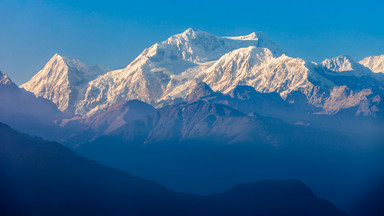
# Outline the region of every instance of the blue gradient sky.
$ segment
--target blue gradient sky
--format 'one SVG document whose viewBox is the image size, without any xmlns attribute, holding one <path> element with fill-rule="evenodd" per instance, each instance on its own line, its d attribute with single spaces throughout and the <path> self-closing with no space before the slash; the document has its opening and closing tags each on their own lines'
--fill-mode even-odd
<svg viewBox="0 0 384 216">
<path fill-rule="evenodd" d="M 284 47 L 291 56 L 298 56 L 311 61 L 319 61 L 342 54 L 348 54 L 357 60 L 370 55 L 384 54 L 384 30 L 383 1 L 376 0 L 342 1 L 331 0 L 315 1 L 245 1 L 166 1 L 118 1 L 114 0 L 104 1 L 81 1 L 77 0 L 57 1 L 0 0 L 0 70 L 8 74 L 18 84 L 22 84 L 43 67 L 46 62 L 56 52 L 66 56 L 77 58 L 87 64 L 99 64 L 113 69 L 122 68 L 132 61 L 143 49 L 170 36 L 181 32 L 190 27 L 209 32 L 219 36 L 228 36 L 249 34 L 254 31 L 262 31 L 270 38 Z"/>
</svg>

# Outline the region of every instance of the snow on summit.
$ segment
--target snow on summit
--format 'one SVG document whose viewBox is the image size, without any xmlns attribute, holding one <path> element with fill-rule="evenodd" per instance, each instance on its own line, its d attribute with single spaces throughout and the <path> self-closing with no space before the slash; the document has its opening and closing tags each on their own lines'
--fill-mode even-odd
<svg viewBox="0 0 384 216">
<path fill-rule="evenodd" d="M 331 102 L 326 100 L 333 95 L 333 101 L 344 100 L 343 107 L 354 106 L 360 101 L 367 100 L 375 93 L 366 89 L 356 89 L 356 94 L 364 90 L 364 97 L 354 97 L 354 103 L 349 103 L 350 97 L 339 97 L 331 92 L 341 84 L 333 83 L 337 76 L 364 77 L 372 73 L 369 69 L 354 61 L 348 56 L 340 56 L 332 59 L 328 59 L 319 64 L 306 62 L 302 59 L 288 56 L 284 49 L 269 39 L 261 32 L 255 32 L 245 36 L 221 37 L 202 31 L 193 29 L 188 29 L 183 32 L 170 37 L 166 40 L 155 44 L 146 49 L 134 60 L 124 68 L 108 72 L 97 66 L 89 67 L 77 60 L 64 57 L 57 54 L 48 62 L 44 68 L 22 87 L 38 96 L 44 97 L 54 102 L 62 110 L 85 116 L 90 116 L 118 103 L 136 99 L 150 104 L 156 107 L 166 106 L 174 101 L 187 100 L 189 94 L 202 82 L 206 83 L 212 90 L 227 94 L 239 85 L 251 86 L 257 91 L 263 93 L 275 92 L 280 94 L 282 98 L 286 98 L 289 93 L 296 91 L 304 95 L 308 102 L 318 107 L 322 107 L 326 105 L 337 111 L 340 103 L 330 106 Z M 319 69 L 326 74 L 318 73 Z M 341 89 L 347 89 L 345 84 Z M 335 78 L 326 78 L 330 75 Z M 373 62 L 380 62 L 380 59 Z"/>
<path fill-rule="evenodd" d="M 384 55 L 379 55 L 381 56 L 372 56 L 365 58 L 359 62 L 361 64 L 368 68 L 373 72 L 378 73 L 384 73 Z"/>
<path fill-rule="evenodd" d="M 173 36 L 161 43 L 157 43 L 143 52 L 144 55 L 152 59 L 154 62 L 168 60 L 182 60 L 194 63 L 200 63 L 207 62 L 219 59 L 223 55 L 231 51 L 236 49 L 250 46 L 263 47 L 269 47 L 276 55 L 280 55 L 284 53 L 283 49 L 264 37 L 259 40 L 255 33 L 253 33 L 247 36 L 233 37 L 219 37 L 203 31 L 191 29 L 189 29 L 184 32 Z"/>
<path fill-rule="evenodd" d="M 350 76 L 350 75 L 357 76 L 362 76 L 367 75 L 370 71 L 366 68 L 360 64 L 354 61 L 350 56 L 346 55 L 342 55 L 331 59 L 327 59 L 322 62 L 322 65 L 328 69 L 332 71 L 340 73 L 340 74 Z"/>
<path fill-rule="evenodd" d="M 236 40 L 259 40 L 259 37 L 255 34 L 257 33 L 253 32 L 251 34 L 243 36 L 227 37 L 225 37 L 231 39 Z M 260 31 L 258 34 L 262 34 Z"/>
<path fill-rule="evenodd" d="M 23 88 L 33 93 L 38 97 L 43 97 L 50 100 L 56 104 L 61 111 L 69 111 L 71 107 L 82 94 L 82 89 L 89 81 L 106 72 L 105 68 L 98 66 L 87 66 L 81 62 L 79 60 L 65 57 L 58 54 L 55 54 L 47 63 L 42 70 L 41 70 L 26 83 L 19 87 Z"/>
<path fill-rule="evenodd" d="M 146 49 L 131 63 L 124 69 L 109 72 L 93 81 L 89 85 L 86 91 L 84 100 L 80 102 L 77 111 L 81 114 L 91 114 L 114 104 L 131 99 L 137 99 L 151 104 L 155 106 L 162 100 L 173 99 L 179 97 L 185 97 L 186 93 L 190 92 L 192 83 L 197 83 L 193 80 L 202 80 L 206 70 L 225 55 L 235 50 L 243 48 L 252 47 L 265 48 L 270 50 L 271 55 L 279 56 L 286 52 L 278 45 L 269 40 L 263 35 L 260 40 L 255 33 L 247 36 L 233 37 L 219 37 L 200 30 L 189 29 L 181 33 L 173 36 L 162 42 L 157 43 Z"/>
</svg>

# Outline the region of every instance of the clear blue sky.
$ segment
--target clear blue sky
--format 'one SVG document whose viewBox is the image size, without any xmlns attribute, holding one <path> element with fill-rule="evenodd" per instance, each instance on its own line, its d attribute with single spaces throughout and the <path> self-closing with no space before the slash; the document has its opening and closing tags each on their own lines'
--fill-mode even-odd
<svg viewBox="0 0 384 216">
<path fill-rule="evenodd" d="M 0 70 L 8 74 L 18 84 L 22 84 L 43 67 L 46 61 L 55 53 L 77 58 L 87 64 L 99 64 L 114 69 L 121 68 L 127 65 L 145 48 L 170 36 L 181 32 L 190 27 L 202 30 L 220 36 L 244 35 L 256 31 L 262 31 L 270 38 L 284 47 L 291 56 L 300 57 L 310 61 L 319 61 L 342 54 L 348 54 L 357 60 L 370 55 L 384 54 L 384 28 L 383 1 L 376 0 L 342 1 L 333 0 L 311 1 L 296 0 L 272 1 L 267 0 L 261 1 L 206 1 L 195 0 L 187 1 L 143 1 L 123 1 L 111 0 L 105 1 L 89 0 L 85 1 L 75 0 L 60 1 L 26 0 L 0 0 Z"/>
</svg>

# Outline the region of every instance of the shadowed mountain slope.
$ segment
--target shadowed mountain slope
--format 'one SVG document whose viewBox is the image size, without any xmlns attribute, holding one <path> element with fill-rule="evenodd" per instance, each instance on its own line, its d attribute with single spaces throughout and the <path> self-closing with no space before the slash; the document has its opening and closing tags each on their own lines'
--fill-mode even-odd
<svg viewBox="0 0 384 216">
<path fill-rule="evenodd" d="M 64 132 L 55 123 L 65 116 L 58 110 L 55 104 L 48 100 L 40 97 L 36 98 L 33 94 L 21 88 L 17 87 L 8 76 L 0 71 L 0 121 L 8 124 L 20 131 L 27 133 L 44 137 L 50 139 L 54 139 L 61 135 Z"/>
<path fill-rule="evenodd" d="M 239 215 L 346 215 L 329 202 L 318 198 L 303 184 L 295 180 L 281 181 L 266 181 L 237 186 L 225 193 L 206 196 L 197 196 L 174 192 L 158 184 L 135 177 L 127 173 L 103 166 L 79 156 L 57 143 L 49 142 L 18 133 L 4 124 L 0 124 L 0 188 L 2 192 L 0 196 L 0 215 Z"/>
<path fill-rule="evenodd" d="M 384 215 L 384 186 L 381 182 L 381 186 L 378 187 L 371 191 L 367 194 L 361 199 L 348 208 L 347 211 L 350 216 L 363 216 L 367 215 L 372 216 L 380 216 Z"/>
</svg>

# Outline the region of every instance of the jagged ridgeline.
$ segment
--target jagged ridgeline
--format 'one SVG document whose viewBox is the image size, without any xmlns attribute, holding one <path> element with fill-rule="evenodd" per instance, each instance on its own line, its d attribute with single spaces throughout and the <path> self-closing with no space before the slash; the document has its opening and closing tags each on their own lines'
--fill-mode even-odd
<svg viewBox="0 0 384 216">
<path fill-rule="evenodd" d="M 77 60 L 55 54 L 41 70 L 29 81 L 18 88 L 6 74 L 0 73 L 0 121 L 22 132 L 60 142 L 86 157 L 112 167 L 127 171 L 135 175 L 156 181 L 174 190 L 204 194 L 223 191 L 235 184 L 257 180 L 298 178 L 310 186 L 316 193 L 342 207 L 347 207 L 360 195 L 365 192 L 370 181 L 383 173 L 384 108 L 382 100 L 384 96 L 384 56 L 371 56 L 357 62 L 347 55 L 340 56 L 317 63 L 293 57 L 278 45 L 259 32 L 237 37 L 219 37 L 199 30 L 189 29 L 146 49 L 133 61 L 124 68 L 112 71 L 101 66 L 88 66 Z M 4 126 L 6 132 L 17 133 Z M 220 200 L 222 195 L 209 197 Z M 363 210 L 366 203 L 360 203 Z"/>
<path fill-rule="evenodd" d="M 139 56 L 126 67 L 122 69 L 111 71 L 99 66 L 86 66 L 77 60 L 64 57 L 56 54 L 39 73 L 21 87 L 53 102 L 58 106 L 60 110 L 69 113 L 90 116 L 115 104 L 135 99 L 148 103 L 157 108 L 178 102 L 186 100 L 196 85 L 202 82 L 206 83 L 212 90 L 227 94 L 234 90 L 238 86 L 251 86 L 259 93 L 278 93 L 285 102 L 296 103 L 301 96 L 305 98 L 304 102 L 318 108 L 317 112 L 324 114 L 335 114 L 341 110 L 356 107 L 356 114 L 371 115 L 378 111 L 383 93 L 383 57 L 369 57 L 358 63 L 347 56 L 341 56 L 326 60 L 320 64 L 312 62 L 307 62 L 300 58 L 291 57 L 277 44 L 268 39 L 265 35 L 259 32 L 244 36 L 234 37 L 219 37 L 199 30 L 189 29 L 184 32 L 173 36 L 144 50 Z"/>
</svg>

